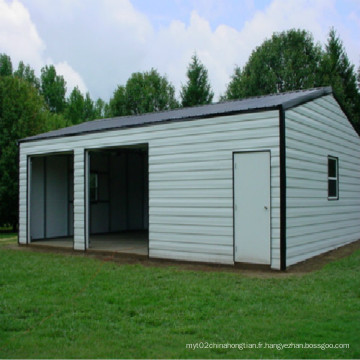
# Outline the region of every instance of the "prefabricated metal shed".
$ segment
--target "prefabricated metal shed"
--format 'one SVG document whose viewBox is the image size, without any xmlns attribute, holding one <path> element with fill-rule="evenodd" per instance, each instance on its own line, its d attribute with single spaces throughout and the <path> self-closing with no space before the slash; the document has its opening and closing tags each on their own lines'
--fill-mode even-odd
<svg viewBox="0 0 360 360">
<path fill-rule="evenodd" d="M 19 221 L 19 244 L 26 244 L 63 237 L 71 238 L 73 249 L 86 251 L 91 245 L 91 236 L 98 234 L 131 234 L 139 232 L 146 234 L 147 255 L 152 258 L 233 264 L 239 262 L 269 265 L 272 269 L 281 269 L 356 240 L 360 239 L 360 139 L 336 100 L 330 87 L 278 94 L 149 114 L 97 120 L 27 138 L 20 141 Z"/>
</svg>

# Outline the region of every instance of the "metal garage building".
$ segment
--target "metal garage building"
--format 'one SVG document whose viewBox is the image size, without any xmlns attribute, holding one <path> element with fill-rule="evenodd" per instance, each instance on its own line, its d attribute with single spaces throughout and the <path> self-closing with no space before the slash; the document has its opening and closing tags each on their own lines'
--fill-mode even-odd
<svg viewBox="0 0 360 360">
<path fill-rule="evenodd" d="M 360 138 L 335 99 L 330 88 L 319 88 L 302 91 L 292 92 L 143 115 L 97 120 L 20 140 L 20 213 L 19 244 L 28 244 L 66 238 L 75 250 L 86 250 L 94 245 L 96 236 L 111 236 L 113 241 L 126 241 L 135 243 L 139 237 L 146 242 L 146 255 L 152 258 L 160 258 L 232 264 L 240 262 L 270 265 L 274 269 L 281 269 L 360 238 Z"/>
</svg>

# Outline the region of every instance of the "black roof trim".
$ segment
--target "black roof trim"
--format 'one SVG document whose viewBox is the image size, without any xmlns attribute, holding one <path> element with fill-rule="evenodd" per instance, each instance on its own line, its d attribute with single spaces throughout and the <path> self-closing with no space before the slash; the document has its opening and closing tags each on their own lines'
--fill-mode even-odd
<svg viewBox="0 0 360 360">
<path fill-rule="evenodd" d="M 286 110 L 312 100 L 332 93 L 331 87 L 318 88 L 282 93 L 253 97 L 239 100 L 235 100 L 206 105 L 171 110 L 137 115 L 95 120 L 33 136 L 20 140 L 20 142 L 27 142 L 53 138 L 78 135 L 97 132 L 102 132 L 124 128 L 145 126 L 174 121 L 182 121 L 191 120 L 236 114 L 246 112 L 252 112 L 276 109 L 281 109 Z"/>
<path fill-rule="evenodd" d="M 327 87 L 312 89 L 316 91 L 308 94 L 306 89 L 304 92 L 303 96 L 299 96 L 298 98 L 291 99 L 287 101 L 282 104 L 282 109 L 285 110 L 301 105 L 309 101 L 328 95 L 333 94 L 333 91 L 331 86 Z"/>
</svg>

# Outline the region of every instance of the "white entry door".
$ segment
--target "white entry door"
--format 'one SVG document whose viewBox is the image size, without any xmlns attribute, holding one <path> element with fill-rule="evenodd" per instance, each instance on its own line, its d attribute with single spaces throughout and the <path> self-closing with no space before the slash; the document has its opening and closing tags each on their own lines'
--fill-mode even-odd
<svg viewBox="0 0 360 360">
<path fill-rule="evenodd" d="M 246 152 L 234 154 L 234 215 L 235 237 L 235 262 L 240 262 L 260 264 L 270 264 L 270 159 L 270 152 L 266 151 L 260 152 Z"/>
</svg>

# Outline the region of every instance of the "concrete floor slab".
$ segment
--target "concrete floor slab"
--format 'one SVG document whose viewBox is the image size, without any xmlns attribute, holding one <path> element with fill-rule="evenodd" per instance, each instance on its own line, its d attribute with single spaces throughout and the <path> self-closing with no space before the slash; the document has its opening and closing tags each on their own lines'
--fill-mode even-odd
<svg viewBox="0 0 360 360">
<path fill-rule="evenodd" d="M 52 247 L 69 248 L 73 248 L 73 238 L 71 237 L 68 237 L 64 238 L 59 238 L 45 239 L 35 240 L 31 242 L 31 246 L 43 246 Z"/>
<path fill-rule="evenodd" d="M 90 243 L 89 250 L 97 250 L 101 251 L 105 250 L 108 251 L 142 255 L 148 255 L 148 232 L 141 231 L 137 232 L 129 232 L 109 234 L 91 235 L 90 238 Z"/>
<path fill-rule="evenodd" d="M 89 247 L 88 251 L 100 251 L 139 255 L 146 256 L 148 255 L 148 231 L 132 231 L 130 232 L 112 233 L 91 235 L 90 238 Z M 30 245 L 36 246 L 64 248 L 73 249 L 73 240 L 72 236 L 67 238 L 59 238 L 33 241 Z"/>
</svg>

